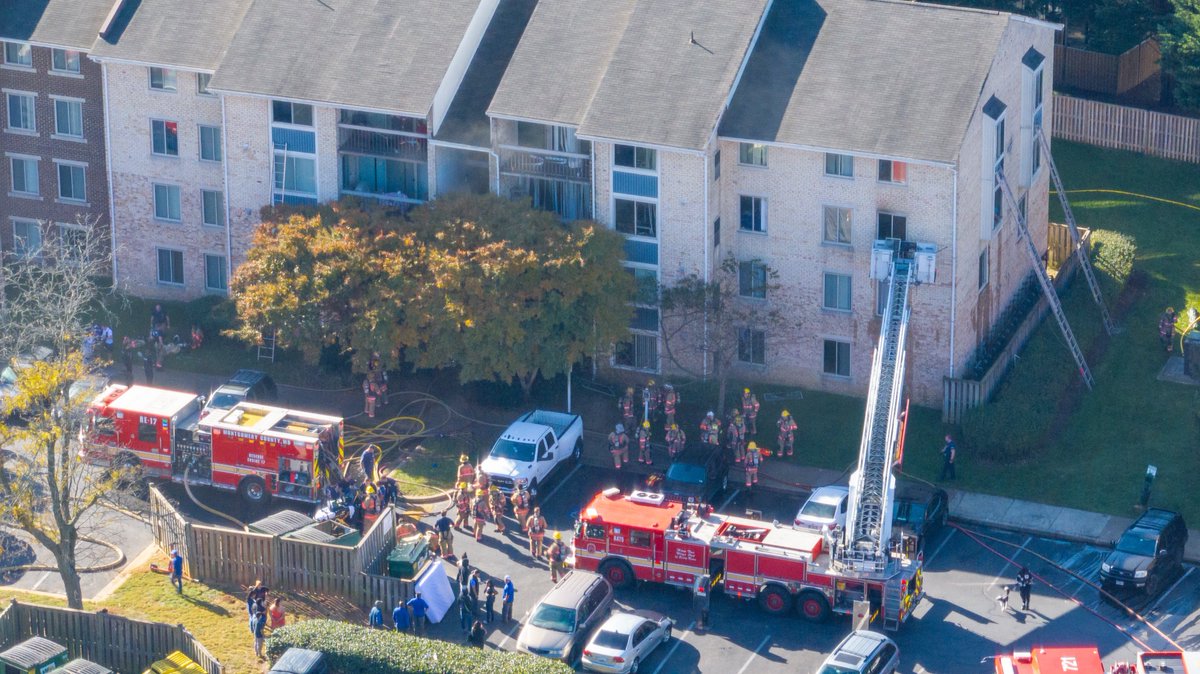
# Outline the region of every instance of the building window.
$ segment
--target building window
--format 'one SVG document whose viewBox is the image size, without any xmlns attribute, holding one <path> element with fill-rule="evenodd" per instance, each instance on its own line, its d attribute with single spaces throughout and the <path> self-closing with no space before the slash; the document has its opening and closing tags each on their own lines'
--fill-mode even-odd
<svg viewBox="0 0 1200 674">
<path fill-rule="evenodd" d="M 740 227 L 741 231 L 766 232 L 766 201 L 763 197 L 740 196 Z"/>
<path fill-rule="evenodd" d="M 36 132 L 35 101 L 35 95 L 22 93 L 7 93 L 8 129 L 29 132 Z"/>
<path fill-rule="evenodd" d="M 4 42 L 4 64 L 27 68 L 32 68 L 32 56 L 31 45 L 11 42 Z"/>
<path fill-rule="evenodd" d="M 156 90 L 173 92 L 177 90 L 177 72 L 174 70 L 156 67 L 149 68 L 150 88 Z"/>
<path fill-rule="evenodd" d="M 825 174 L 830 176 L 853 177 L 853 157 L 849 155 L 830 153 L 826 153 L 825 158 Z"/>
<path fill-rule="evenodd" d="M 738 337 L 738 360 L 743 363 L 759 365 L 765 365 L 765 331 L 756 329 L 744 328 L 739 330 Z"/>
<path fill-rule="evenodd" d="M 766 265 L 756 260 L 739 262 L 739 294 L 743 297 L 759 299 L 765 299 L 767 288 L 767 270 Z"/>
<path fill-rule="evenodd" d="M 227 269 L 227 264 L 226 259 L 223 255 L 204 254 L 205 270 L 205 289 L 211 291 L 224 292 L 228 292 Z"/>
<path fill-rule="evenodd" d="M 184 285 L 183 262 L 183 251 L 159 248 L 157 252 L 158 282 L 163 284 L 178 285 Z"/>
<path fill-rule="evenodd" d="M 283 152 L 276 152 L 275 157 L 275 190 L 300 193 L 315 196 L 317 192 L 316 179 L 316 164 L 314 158 L 289 154 L 285 156 Z"/>
<path fill-rule="evenodd" d="M 53 72 L 79 74 L 80 72 L 80 52 L 73 50 L 58 49 L 56 48 L 52 50 L 52 68 Z"/>
<path fill-rule="evenodd" d="M 721 152 L 718 148 L 714 153 L 713 162 L 713 168 L 714 176 L 713 181 L 718 180 L 721 176 Z"/>
<path fill-rule="evenodd" d="M 849 245 L 851 241 L 852 209 L 830 206 L 823 206 L 823 242 L 829 243 Z"/>
<path fill-rule="evenodd" d="M 1003 167 L 1003 161 L 1005 154 L 1005 119 L 1002 117 L 996 120 L 994 128 L 994 132 L 995 136 L 994 140 L 996 173 L 1002 171 Z"/>
<path fill-rule="evenodd" d="M 14 241 L 14 254 L 19 258 L 26 259 L 35 257 L 39 254 L 42 244 L 42 232 L 40 224 L 34 220 L 13 219 Z"/>
<path fill-rule="evenodd" d="M 12 173 L 12 191 L 17 194 L 33 196 L 40 195 L 38 167 L 38 159 L 25 157 L 11 157 L 10 161 Z"/>
<path fill-rule="evenodd" d="M 375 195 L 422 201 L 428 198 L 427 173 L 427 164 L 360 155 L 341 154 L 342 190 L 346 192 Z"/>
<path fill-rule="evenodd" d="M 658 371 L 658 337 L 654 335 L 631 333 L 630 338 L 616 345 L 614 356 L 614 362 L 618 366 L 642 370 Z"/>
<path fill-rule="evenodd" d="M 218 162 L 222 161 L 221 138 L 221 127 L 200 125 L 199 130 L 200 158 L 202 160 Z"/>
<path fill-rule="evenodd" d="M 59 197 L 64 200 L 82 202 L 86 201 L 86 189 L 85 166 L 75 164 L 59 163 L 58 167 L 59 189 Z"/>
<path fill-rule="evenodd" d="M 721 242 L 721 220 L 718 216 L 713 223 L 713 244 L 714 248 L 719 246 Z"/>
<path fill-rule="evenodd" d="M 656 153 L 654 149 L 619 144 L 614 146 L 614 164 L 618 166 L 653 171 L 657 171 Z"/>
<path fill-rule="evenodd" d="M 1002 185 L 997 181 L 993 189 L 993 229 L 998 227 L 1003 223 L 1004 200 Z"/>
<path fill-rule="evenodd" d="M 197 94 L 209 96 L 214 95 L 209 89 L 209 84 L 213 75 L 210 74 L 202 73 L 197 73 Z"/>
<path fill-rule="evenodd" d="M 633 278 L 635 287 L 634 304 L 650 307 L 656 306 L 659 301 L 657 272 L 650 269 L 634 267 L 624 267 L 625 271 Z"/>
<path fill-rule="evenodd" d="M 71 100 L 55 99 L 56 135 L 74 138 L 83 139 L 82 102 Z"/>
<path fill-rule="evenodd" d="M 181 221 L 180 192 L 180 186 L 156 184 L 153 186 L 154 192 L 154 204 L 155 218 L 162 220 L 177 222 Z"/>
<path fill-rule="evenodd" d="M 740 143 L 739 152 L 739 164 L 766 167 L 767 165 L 767 146 L 762 144 L 744 143 Z"/>
<path fill-rule="evenodd" d="M 906 183 L 906 172 L 907 166 L 905 162 L 889 160 L 879 160 L 878 165 L 878 181 L 901 184 Z"/>
<path fill-rule="evenodd" d="M 851 276 L 833 273 L 824 273 L 823 308 L 841 311 L 851 311 Z"/>
<path fill-rule="evenodd" d="M 156 120 L 151 120 L 152 134 L 152 154 L 166 156 L 179 156 L 178 139 L 178 124 L 172 121 Z"/>
<path fill-rule="evenodd" d="M 843 377 L 850 377 L 850 343 L 834 340 L 824 340 L 823 357 L 823 373 Z"/>
<path fill-rule="evenodd" d="M 882 316 L 886 311 L 888 299 L 888 295 L 890 290 L 890 284 L 888 280 L 882 280 L 877 282 L 876 295 L 876 308 L 875 306 L 876 315 Z"/>
<path fill-rule="evenodd" d="M 57 223 L 57 230 L 58 242 L 60 246 L 60 257 L 70 263 L 77 264 L 84 260 L 88 237 L 86 229 L 80 225 Z"/>
<path fill-rule="evenodd" d="M 279 123 L 313 127 L 313 109 L 311 105 L 275 100 L 272 103 L 272 119 L 274 123 Z"/>
<path fill-rule="evenodd" d="M 979 258 L 978 277 L 978 287 L 981 291 L 989 283 L 989 249 L 985 247 L 980 254 Z"/>
<path fill-rule="evenodd" d="M 906 240 L 906 216 L 883 212 L 877 213 L 877 239 L 891 239 Z"/>
<path fill-rule="evenodd" d="M 656 204 L 624 199 L 616 199 L 614 204 L 615 220 L 615 227 L 617 231 L 627 235 L 650 237 L 656 237 Z"/>
<path fill-rule="evenodd" d="M 225 227 L 225 213 L 223 197 L 223 193 L 219 191 L 201 190 L 202 202 L 202 224 L 210 226 Z"/>
</svg>

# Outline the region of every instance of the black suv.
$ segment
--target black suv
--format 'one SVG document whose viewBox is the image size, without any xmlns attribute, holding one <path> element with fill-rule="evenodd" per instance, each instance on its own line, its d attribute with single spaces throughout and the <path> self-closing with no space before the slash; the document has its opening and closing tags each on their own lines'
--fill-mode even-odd
<svg viewBox="0 0 1200 674">
<path fill-rule="evenodd" d="M 272 378 L 267 374 L 258 370 L 240 369 L 228 381 L 217 388 L 209 397 L 204 409 L 205 414 L 214 411 L 223 411 L 231 409 L 239 402 L 245 400 L 253 402 L 270 402 L 276 400 L 278 393 L 276 385 Z"/>
<path fill-rule="evenodd" d="M 711 503 L 716 496 L 727 489 L 729 466 L 723 450 L 707 445 L 697 445 L 684 450 L 667 469 L 660 488 L 668 500 L 678 501 L 686 504 Z"/>
<path fill-rule="evenodd" d="M 911 537 L 913 548 L 910 552 L 914 553 L 924 549 L 925 542 L 945 526 L 948 520 L 948 494 L 941 488 L 912 480 L 900 478 L 896 480 L 892 524 L 893 536 L 905 535 Z"/>
<path fill-rule="evenodd" d="M 1131 525 L 1116 542 L 1114 550 L 1106 558 L 1101 566 L 1101 576 L 1105 589 L 1143 589 L 1149 595 L 1154 595 L 1166 588 L 1168 583 L 1181 569 L 1184 550 L 1188 536 L 1188 531 L 1181 515 L 1168 510 L 1152 508 L 1148 510 Z"/>
</svg>

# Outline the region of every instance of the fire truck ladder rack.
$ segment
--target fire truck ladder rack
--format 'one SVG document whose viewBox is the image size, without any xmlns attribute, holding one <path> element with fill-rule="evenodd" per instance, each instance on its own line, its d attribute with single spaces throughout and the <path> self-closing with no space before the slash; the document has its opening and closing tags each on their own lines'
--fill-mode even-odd
<svg viewBox="0 0 1200 674">
<path fill-rule="evenodd" d="M 1014 216 L 1018 229 L 1018 238 L 1024 240 L 1028 252 L 1031 258 L 1036 275 L 1053 314 L 1058 323 L 1070 351 L 1078 367 L 1080 375 L 1090 391 L 1094 386 L 1094 381 L 1089 367 L 1070 326 L 1055 289 L 1029 232 L 1023 215 L 1011 188 L 1001 170 L 995 174 L 995 179 L 1002 190 L 1004 200 Z"/>
<path fill-rule="evenodd" d="M 1044 159 L 1048 166 L 1055 190 L 1063 210 L 1075 247 L 1077 257 L 1094 299 L 1099 308 L 1105 329 L 1110 336 L 1116 334 L 1119 330 L 1113 322 L 1097 281 L 1086 249 L 1084 245 L 1063 184 L 1052 155 L 1049 142 L 1039 125 L 1035 132 L 1037 141 L 1040 145 Z"/>
</svg>

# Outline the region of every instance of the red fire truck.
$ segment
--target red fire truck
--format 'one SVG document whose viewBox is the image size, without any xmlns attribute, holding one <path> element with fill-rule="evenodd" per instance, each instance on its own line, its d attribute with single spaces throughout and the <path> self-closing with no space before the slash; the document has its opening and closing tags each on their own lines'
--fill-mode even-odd
<svg viewBox="0 0 1200 674">
<path fill-rule="evenodd" d="M 994 658 L 996 674 L 1107 674 L 1095 647 L 1040 647 L 1031 651 L 1015 653 Z"/>
<path fill-rule="evenodd" d="M 574 537 L 574 567 L 601 573 L 616 587 L 627 586 L 638 580 L 692 588 L 697 578 L 707 573 L 726 593 L 741 598 L 756 598 L 761 608 L 771 614 L 784 614 L 794 606 L 801 616 L 811 621 L 823 621 L 832 613 L 851 614 L 855 601 L 867 601 L 884 615 L 890 611 L 903 623 L 922 596 L 920 559 L 903 557 L 898 550 L 892 577 L 860 574 L 849 568 L 839 568 L 830 555 L 824 535 L 757 520 L 717 514 L 665 500 L 662 495 L 639 491 L 627 496 L 612 488 L 597 495 L 583 510 Z M 899 602 L 899 606 L 889 607 L 888 600 Z M 899 592 L 888 592 L 892 585 Z"/>
<path fill-rule="evenodd" d="M 140 465 L 146 477 L 168 479 L 237 491 L 244 500 L 255 505 L 275 496 L 308 502 L 319 502 L 321 485 L 337 467 L 338 447 L 342 440 L 343 422 L 341 418 L 241 402 L 231 409 L 201 418 L 202 398 L 194 394 L 143 386 L 111 385 L 94 400 L 90 408 L 89 457 L 100 464 Z"/>
</svg>

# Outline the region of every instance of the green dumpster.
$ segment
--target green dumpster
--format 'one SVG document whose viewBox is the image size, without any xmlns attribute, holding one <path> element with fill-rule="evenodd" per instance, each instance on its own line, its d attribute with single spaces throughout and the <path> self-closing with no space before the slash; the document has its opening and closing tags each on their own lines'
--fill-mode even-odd
<svg viewBox="0 0 1200 674">
<path fill-rule="evenodd" d="M 411 579 L 415 577 L 429 554 L 428 541 L 423 538 L 415 538 L 399 542 L 387 557 L 387 575 L 396 578 Z"/>
</svg>

